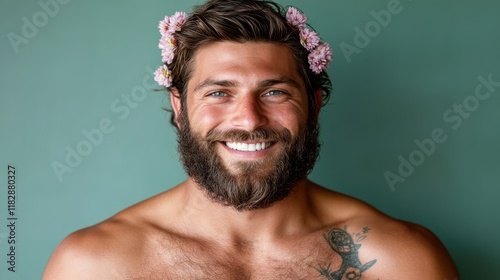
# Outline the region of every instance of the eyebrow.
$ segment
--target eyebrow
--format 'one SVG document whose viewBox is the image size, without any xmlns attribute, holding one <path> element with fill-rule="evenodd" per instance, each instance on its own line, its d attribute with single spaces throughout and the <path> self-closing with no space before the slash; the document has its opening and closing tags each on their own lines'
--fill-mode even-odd
<svg viewBox="0 0 500 280">
<path fill-rule="evenodd" d="M 240 83 L 234 80 L 224 80 L 206 79 L 195 87 L 193 91 L 195 93 L 200 90 L 204 88 L 212 86 L 229 87 L 237 87 Z M 280 84 L 286 84 L 291 86 L 297 89 L 301 88 L 299 84 L 294 80 L 285 76 L 281 76 L 274 78 L 261 81 L 258 83 L 258 87 L 261 88 L 268 87 Z"/>
</svg>

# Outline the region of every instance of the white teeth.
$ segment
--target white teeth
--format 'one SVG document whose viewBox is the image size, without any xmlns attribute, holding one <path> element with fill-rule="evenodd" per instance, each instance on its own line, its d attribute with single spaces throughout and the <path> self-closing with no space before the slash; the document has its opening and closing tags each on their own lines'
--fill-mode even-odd
<svg viewBox="0 0 500 280">
<path fill-rule="evenodd" d="M 251 152 L 255 152 L 255 144 L 248 144 L 248 150 Z"/>
<path fill-rule="evenodd" d="M 229 148 L 240 151 L 250 151 L 250 152 L 263 150 L 269 147 L 272 144 L 269 142 L 255 143 L 247 144 L 249 143 L 231 142 L 226 142 L 226 144 Z"/>
</svg>

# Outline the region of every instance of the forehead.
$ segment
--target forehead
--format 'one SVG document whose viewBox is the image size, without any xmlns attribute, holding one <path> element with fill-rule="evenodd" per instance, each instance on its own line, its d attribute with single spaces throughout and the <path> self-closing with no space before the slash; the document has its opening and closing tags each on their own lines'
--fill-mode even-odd
<svg viewBox="0 0 500 280">
<path fill-rule="evenodd" d="M 294 81 L 300 88 L 305 90 L 304 83 L 298 72 L 293 55 L 290 49 L 284 45 L 275 43 L 259 42 L 247 42 L 241 43 L 224 41 L 210 43 L 201 47 L 195 55 L 192 75 L 188 85 L 188 91 L 192 92 L 195 87 L 204 81 L 209 80 L 227 80 L 234 81 L 240 84 L 247 85 L 256 84 L 265 80 L 281 78 Z"/>
</svg>

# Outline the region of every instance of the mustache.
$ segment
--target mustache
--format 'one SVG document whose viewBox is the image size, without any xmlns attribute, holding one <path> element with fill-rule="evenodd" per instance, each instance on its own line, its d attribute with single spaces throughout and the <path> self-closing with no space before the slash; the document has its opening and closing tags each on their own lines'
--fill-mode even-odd
<svg viewBox="0 0 500 280">
<path fill-rule="evenodd" d="M 237 130 L 237 129 L 225 131 L 215 130 L 216 129 L 210 130 L 204 138 L 204 140 L 210 143 L 221 141 L 232 141 L 236 142 L 243 141 L 271 142 L 279 142 L 292 143 L 292 136 L 290 131 L 286 128 L 278 130 L 267 128 L 260 128 L 253 131 Z"/>
</svg>

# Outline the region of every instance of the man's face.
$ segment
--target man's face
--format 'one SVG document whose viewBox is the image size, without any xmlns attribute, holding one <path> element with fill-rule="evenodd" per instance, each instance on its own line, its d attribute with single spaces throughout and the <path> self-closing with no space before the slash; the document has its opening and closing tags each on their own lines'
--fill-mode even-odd
<svg viewBox="0 0 500 280">
<path fill-rule="evenodd" d="M 194 72 L 188 84 L 185 106 L 181 106 L 179 99 L 173 97 L 172 101 L 179 123 L 179 148 L 185 169 L 200 187 L 204 188 L 210 196 L 219 202 L 244 210 L 267 207 L 288 195 L 295 183 L 306 176 L 317 156 L 317 133 L 316 124 L 308 121 L 308 97 L 302 80 L 297 72 L 291 52 L 287 47 L 278 44 L 249 42 L 245 43 L 217 42 L 204 46 L 197 51 L 194 62 Z"/>
</svg>

